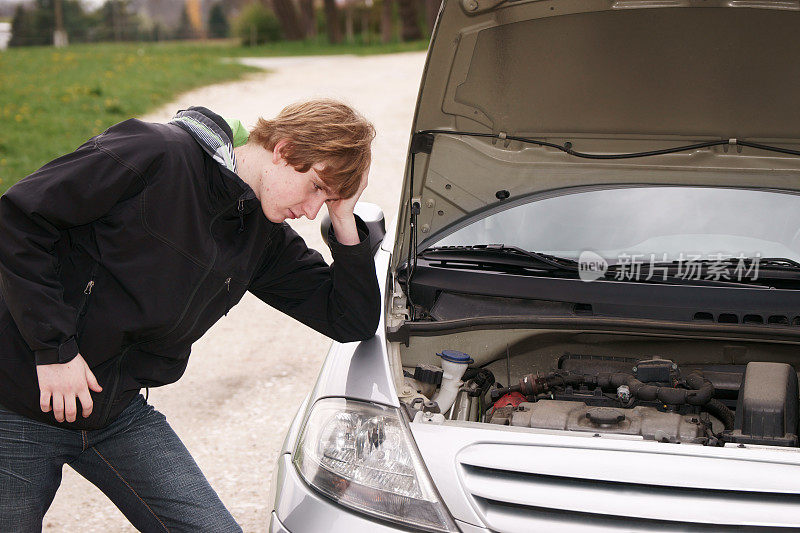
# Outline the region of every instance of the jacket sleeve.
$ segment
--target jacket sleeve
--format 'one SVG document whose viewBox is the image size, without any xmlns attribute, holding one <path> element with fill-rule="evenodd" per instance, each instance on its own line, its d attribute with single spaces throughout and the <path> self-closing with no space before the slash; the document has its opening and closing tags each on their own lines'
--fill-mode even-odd
<svg viewBox="0 0 800 533">
<path fill-rule="evenodd" d="M 47 164 L 9 189 L 0 199 L 0 291 L 17 327 L 34 355 L 37 365 L 69 362 L 79 353 L 75 336 L 77 310 L 63 301 L 63 288 L 59 280 L 56 244 L 65 229 L 90 223 L 108 213 L 117 201 L 143 188 L 141 170 L 136 166 L 140 161 L 125 161 L 115 148 L 125 146 L 132 140 L 106 133 L 90 140 L 75 151 Z"/>
<path fill-rule="evenodd" d="M 361 243 L 349 246 L 337 243 L 332 228 L 328 238 L 334 262 L 328 266 L 320 254 L 308 248 L 302 238 L 285 223 L 269 246 L 275 251 L 260 268 L 249 288 L 252 293 L 268 304 L 338 342 L 351 342 L 368 339 L 376 333 L 380 312 L 380 296 L 373 258 L 370 250 L 366 225 L 356 216 L 357 225 Z"/>
</svg>

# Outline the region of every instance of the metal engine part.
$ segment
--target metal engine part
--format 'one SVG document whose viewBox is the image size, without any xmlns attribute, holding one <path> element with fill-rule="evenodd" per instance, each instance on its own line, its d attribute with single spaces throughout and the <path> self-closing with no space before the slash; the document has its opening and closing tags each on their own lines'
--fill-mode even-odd
<svg viewBox="0 0 800 533">
<path fill-rule="evenodd" d="M 523 402 L 513 411 L 499 412 L 492 418 L 491 423 L 507 423 L 512 426 L 544 429 L 632 435 L 639 435 L 645 439 L 666 442 L 703 443 L 706 436 L 705 424 L 701 420 L 700 415 L 683 415 L 672 412 L 662 412 L 653 407 L 639 406 L 630 409 L 590 406 L 580 402 L 553 400 L 541 400 L 534 403 Z"/>
</svg>

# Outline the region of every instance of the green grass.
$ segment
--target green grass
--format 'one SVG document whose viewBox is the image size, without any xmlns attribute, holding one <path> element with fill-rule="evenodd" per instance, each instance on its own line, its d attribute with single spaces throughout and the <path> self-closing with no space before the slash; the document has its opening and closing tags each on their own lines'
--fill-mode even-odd
<svg viewBox="0 0 800 533">
<path fill-rule="evenodd" d="M 221 60 L 228 57 L 339 54 L 369 54 L 424 50 L 427 42 L 363 46 L 346 44 L 333 46 L 320 42 L 272 43 L 251 48 L 238 46 L 233 40 L 204 43 L 110 44 L 75 45 L 62 49 L 44 47 L 11 49 L 0 53 L 0 193 L 51 159 L 73 150 L 87 139 L 119 121 L 142 114 L 173 99 L 176 95 L 195 87 L 234 79 L 257 69 Z"/>
<path fill-rule="evenodd" d="M 11 185 L 49 160 L 74 149 L 84 141 L 113 124 L 167 102 L 177 94 L 194 87 L 235 78 L 252 69 L 235 63 L 223 63 L 196 46 L 124 45 L 74 45 L 61 50 L 45 47 L 12 49 L 0 54 L 0 191 L 4 191 Z"/>
<path fill-rule="evenodd" d="M 223 49 L 225 54 L 231 57 L 317 55 L 331 55 L 342 54 L 365 55 L 395 53 L 427 50 L 428 41 L 398 42 L 383 44 L 374 44 L 364 45 L 356 43 L 331 45 L 324 42 L 324 35 L 313 41 L 269 43 L 253 47 L 232 46 Z"/>
</svg>

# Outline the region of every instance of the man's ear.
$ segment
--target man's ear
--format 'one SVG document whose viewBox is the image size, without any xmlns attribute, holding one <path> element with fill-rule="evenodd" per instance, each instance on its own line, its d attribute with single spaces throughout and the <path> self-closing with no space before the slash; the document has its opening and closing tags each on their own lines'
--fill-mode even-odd
<svg viewBox="0 0 800 533">
<path fill-rule="evenodd" d="M 289 144 L 289 139 L 283 139 L 277 142 L 273 150 L 272 163 L 275 165 L 286 164 L 284 157 L 284 153 L 286 148 Z"/>
</svg>

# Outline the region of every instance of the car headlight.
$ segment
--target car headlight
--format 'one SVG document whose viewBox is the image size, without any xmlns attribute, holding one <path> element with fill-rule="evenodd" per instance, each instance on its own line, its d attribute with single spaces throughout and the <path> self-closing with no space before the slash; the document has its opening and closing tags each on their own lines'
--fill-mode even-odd
<svg viewBox="0 0 800 533">
<path fill-rule="evenodd" d="M 458 530 L 449 514 L 442 505 L 415 447 L 410 434 L 396 409 L 375 404 L 336 398 L 328 398 L 317 401 L 312 408 L 296 446 L 293 462 L 298 472 L 307 483 L 340 504 L 383 519 L 432 531 L 450 532 Z"/>
</svg>

